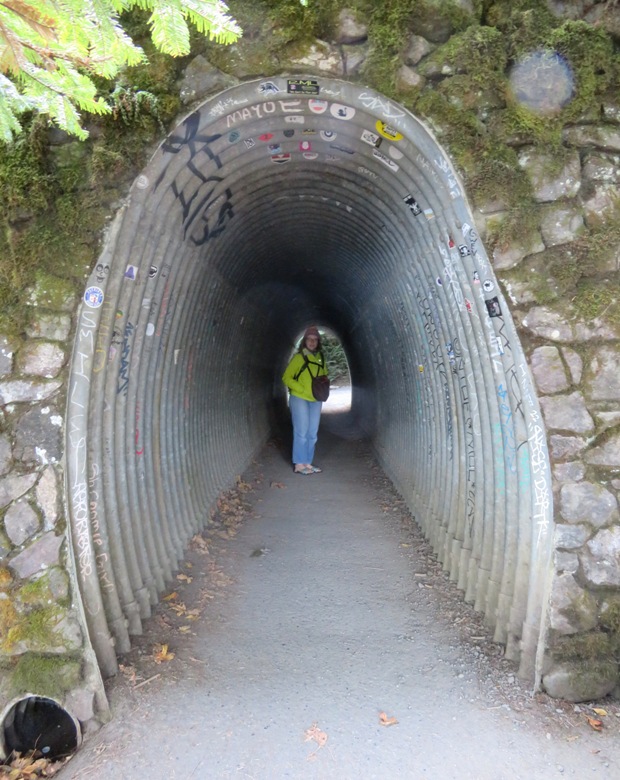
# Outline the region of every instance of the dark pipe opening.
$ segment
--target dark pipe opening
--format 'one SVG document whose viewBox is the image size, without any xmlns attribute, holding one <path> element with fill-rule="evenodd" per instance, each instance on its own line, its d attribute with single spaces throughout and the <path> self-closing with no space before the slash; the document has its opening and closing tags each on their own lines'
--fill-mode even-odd
<svg viewBox="0 0 620 780">
<path fill-rule="evenodd" d="M 5 717 L 3 725 L 3 736 L 6 753 L 8 757 L 16 753 L 24 754 L 33 752 L 37 755 L 50 759 L 58 759 L 68 756 L 76 750 L 79 744 L 79 728 L 74 718 L 56 702 L 47 698 L 36 696 L 30 696 L 17 702 L 9 711 Z"/>
</svg>

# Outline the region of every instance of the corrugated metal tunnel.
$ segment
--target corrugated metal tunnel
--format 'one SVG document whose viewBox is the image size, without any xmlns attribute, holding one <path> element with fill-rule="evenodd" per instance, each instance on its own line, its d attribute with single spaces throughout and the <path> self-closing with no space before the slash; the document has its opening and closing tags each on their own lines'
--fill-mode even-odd
<svg viewBox="0 0 620 780">
<path fill-rule="evenodd" d="M 447 157 L 425 127 L 400 106 L 362 87 L 333 80 L 281 77 L 238 85 L 203 104 L 170 134 L 136 182 L 108 234 L 105 249 L 88 282 L 79 315 L 68 396 L 67 497 L 76 570 L 90 636 L 102 673 L 109 676 L 170 579 L 192 534 L 204 526 L 213 501 L 270 436 L 275 411 L 286 403 L 280 378 L 296 335 L 310 322 L 331 328 L 343 341 L 351 370 L 354 414 L 364 422 L 380 462 L 413 511 L 450 575 L 485 617 L 524 675 L 536 680 L 544 629 L 552 536 L 551 484 L 544 431 L 528 368 L 507 306 L 477 235 L 462 188 Z"/>
</svg>

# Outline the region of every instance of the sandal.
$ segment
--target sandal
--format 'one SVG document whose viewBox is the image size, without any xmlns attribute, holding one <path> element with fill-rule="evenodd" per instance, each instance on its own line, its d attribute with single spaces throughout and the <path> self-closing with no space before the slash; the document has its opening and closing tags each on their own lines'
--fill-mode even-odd
<svg viewBox="0 0 620 780">
<path fill-rule="evenodd" d="M 319 467 L 314 466 L 310 466 L 311 472 L 314 473 L 322 473 L 323 470 Z"/>
<path fill-rule="evenodd" d="M 314 473 L 314 471 L 312 467 L 306 467 L 302 469 L 294 469 L 294 473 L 296 474 L 309 475 Z"/>
</svg>

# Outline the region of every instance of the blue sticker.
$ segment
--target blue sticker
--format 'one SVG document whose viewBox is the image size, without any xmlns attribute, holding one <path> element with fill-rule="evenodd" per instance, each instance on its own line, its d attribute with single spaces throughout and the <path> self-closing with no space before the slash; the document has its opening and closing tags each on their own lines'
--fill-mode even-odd
<svg viewBox="0 0 620 780">
<path fill-rule="evenodd" d="M 86 305 L 92 308 L 98 308 L 102 305 L 104 298 L 104 294 L 102 289 L 95 286 L 87 288 L 84 294 L 84 301 Z"/>
</svg>

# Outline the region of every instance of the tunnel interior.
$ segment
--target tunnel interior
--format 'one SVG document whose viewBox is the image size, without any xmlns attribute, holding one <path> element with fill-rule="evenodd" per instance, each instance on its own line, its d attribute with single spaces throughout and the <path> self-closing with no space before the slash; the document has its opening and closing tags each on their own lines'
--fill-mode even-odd
<svg viewBox="0 0 620 780">
<path fill-rule="evenodd" d="M 451 577 L 484 617 L 523 675 L 534 678 L 543 642 L 552 534 L 551 485 L 544 430 L 529 370 L 506 302 L 476 231 L 463 188 L 446 154 L 426 127 L 404 108 L 363 87 L 327 79 L 273 77 L 236 86 L 206 101 L 169 134 L 135 183 L 108 232 L 102 254 L 87 283 L 78 318 L 67 405 L 67 499 L 77 577 L 91 641 L 104 677 L 116 672 L 116 655 L 126 651 L 175 571 L 190 537 L 204 526 L 214 500 L 266 442 L 286 401 L 280 378 L 296 337 L 310 323 L 329 328 L 344 344 L 352 381 L 352 410 L 369 437 L 378 460 L 408 504 Z"/>
</svg>

